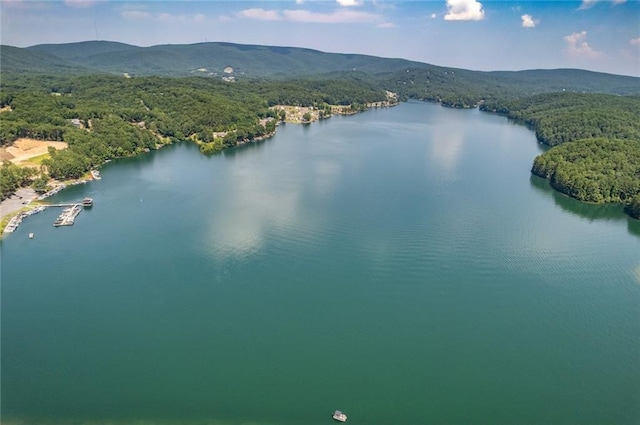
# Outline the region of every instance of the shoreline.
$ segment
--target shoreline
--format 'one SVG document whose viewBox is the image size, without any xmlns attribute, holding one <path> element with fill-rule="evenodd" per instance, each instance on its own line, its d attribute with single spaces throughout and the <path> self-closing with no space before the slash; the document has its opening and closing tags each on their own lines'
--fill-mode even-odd
<svg viewBox="0 0 640 425">
<path fill-rule="evenodd" d="M 21 187 L 16 190 L 15 194 L 0 202 L 0 217 L 4 220 L 5 217 L 9 215 L 15 215 L 23 209 L 27 208 L 31 203 L 37 199 L 38 195 L 31 187 Z"/>
<path fill-rule="evenodd" d="M 4 238 L 5 233 L 13 233 L 4 230 L 14 217 L 34 209 L 40 206 L 46 206 L 45 199 L 56 194 L 61 191 L 70 186 L 87 183 L 96 179 L 91 177 L 83 176 L 83 178 L 56 183 L 51 190 L 43 194 L 38 194 L 35 190 L 30 187 L 24 187 L 18 188 L 14 194 L 0 202 L 0 240 Z"/>
<path fill-rule="evenodd" d="M 271 109 L 286 111 L 286 116 L 284 120 L 279 120 L 274 131 L 251 139 L 247 139 L 237 142 L 236 146 L 239 146 L 262 141 L 276 136 L 278 126 L 286 123 L 293 124 L 308 125 L 314 122 L 328 119 L 335 115 L 351 116 L 371 109 L 386 108 L 396 106 L 402 103 L 389 92 L 388 99 L 384 101 L 365 104 L 363 109 L 356 110 L 348 106 L 331 105 L 331 113 L 327 115 L 322 115 L 319 108 L 287 105 L 273 105 Z M 38 195 L 30 186 L 16 189 L 15 194 L 0 202 L 0 241 L 4 235 L 4 230 L 10 220 L 22 212 L 28 211 L 35 201 L 37 204 L 48 196 Z M 81 184 L 100 179 L 95 177 L 92 170 L 79 179 L 60 182 L 54 185 L 54 193 L 48 193 L 49 197 L 68 186 Z M 581 201 L 552 186 L 553 190 L 573 199 L 590 204 L 597 205 L 602 203 Z M 481 111 L 507 117 L 506 115 L 480 108 L 481 104 L 476 104 L 472 108 L 477 108 Z M 200 147 L 207 144 L 187 137 L 184 141 L 190 140 Z M 450 107 L 440 102 L 435 102 L 427 100 L 419 100 L 423 102 L 438 104 L 442 107 Z M 171 143 L 158 143 L 154 150 L 158 150 Z M 301 119 L 305 113 L 309 113 L 310 119 L 306 121 Z M 151 151 L 147 149 L 132 156 L 136 156 Z M 28 162 L 29 158 L 20 158 L 22 163 Z M 226 149 L 222 148 L 211 153 L 219 152 Z M 110 162 L 111 158 L 105 162 Z M 625 214 L 632 218 L 629 214 Z"/>
<path fill-rule="evenodd" d="M 8 198 L 0 202 L 0 241 L 3 237 L 5 228 L 11 219 L 23 212 L 30 210 L 40 205 L 40 201 L 64 189 L 68 186 L 87 183 L 91 181 L 101 179 L 93 174 L 93 169 L 80 179 L 71 180 L 64 182 L 57 182 L 53 189 L 54 193 L 46 192 L 45 196 L 39 195 L 30 187 L 18 188 L 15 193 Z M 334 111 L 332 105 L 332 113 L 327 116 L 319 116 L 319 108 L 307 107 L 299 107 L 288 105 L 273 105 L 273 109 L 278 110 L 286 107 L 290 111 L 296 111 L 296 116 L 302 117 L 304 111 L 314 111 L 309 121 L 285 119 L 277 122 L 274 131 L 250 140 L 239 141 L 236 146 L 267 140 L 275 136 L 279 125 L 287 123 L 292 124 L 308 125 L 314 122 L 328 119 L 335 115 L 351 116 L 371 109 L 386 108 L 398 106 L 401 102 L 394 98 L 385 101 L 366 104 L 364 109 L 358 110 L 349 109 L 339 106 Z M 567 194 L 551 185 L 553 190 L 569 198 L 593 205 L 600 205 L 608 203 L 602 203 L 582 201 Z M 472 107 L 473 109 L 477 108 L 482 112 L 486 112 L 504 116 L 508 119 L 508 116 L 492 111 L 480 109 L 479 104 Z M 156 151 L 174 142 L 156 144 Z M 201 147 L 204 143 L 188 138 L 183 141 L 190 140 Z M 433 102 L 426 100 L 419 101 L 438 104 L 442 107 L 449 107 L 439 102 Z M 131 156 L 135 156 L 151 152 L 147 149 Z M 109 158 L 104 164 L 113 160 Z M 626 213 L 629 218 L 635 218 Z M 24 163 L 29 159 L 23 160 Z"/>
<path fill-rule="evenodd" d="M 5 233 L 11 233 L 9 232 L 5 232 L 5 229 L 14 217 L 18 216 L 22 213 L 36 208 L 40 204 L 36 201 L 38 194 L 31 187 L 23 188 L 25 187 L 17 189 L 15 194 L 0 202 L 0 240 L 4 238 Z"/>
</svg>

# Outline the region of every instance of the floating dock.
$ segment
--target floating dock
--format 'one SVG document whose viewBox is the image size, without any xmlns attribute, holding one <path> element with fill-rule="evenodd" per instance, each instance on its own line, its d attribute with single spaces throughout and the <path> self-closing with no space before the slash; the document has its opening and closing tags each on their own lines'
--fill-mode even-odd
<svg viewBox="0 0 640 425">
<path fill-rule="evenodd" d="M 43 200 L 58 193 L 66 187 L 66 185 L 64 184 L 60 184 L 53 189 L 41 195 L 36 199 L 39 200 Z"/>
<path fill-rule="evenodd" d="M 88 197 L 79 202 L 41 205 L 31 210 L 24 211 L 19 213 L 11 219 L 7 225 L 3 230 L 6 233 L 10 233 L 14 232 L 26 217 L 39 213 L 49 207 L 64 207 L 63 211 L 54 223 L 54 226 L 68 226 L 73 225 L 76 217 L 81 212 L 82 208 L 91 208 L 93 205 L 93 199 Z"/>
<path fill-rule="evenodd" d="M 15 231 L 21 223 L 23 219 L 27 217 L 38 213 L 45 210 L 47 206 L 39 206 L 34 209 L 22 212 L 11 218 L 11 219 L 7 225 L 4 230 L 5 233 L 11 233 Z"/>
<path fill-rule="evenodd" d="M 64 207 L 63 211 L 56 220 L 53 225 L 56 227 L 63 226 L 70 226 L 74 224 L 75 218 L 79 215 L 83 208 L 88 208 L 92 207 L 93 203 L 93 199 L 86 196 L 82 201 L 69 204 L 70 203 L 58 204 L 52 204 L 47 206 L 54 207 Z"/>
<path fill-rule="evenodd" d="M 74 224 L 76 218 L 82 209 L 80 204 L 74 204 L 73 206 L 64 208 L 61 214 L 56 220 L 53 225 L 56 227 L 61 226 L 69 226 Z"/>
</svg>

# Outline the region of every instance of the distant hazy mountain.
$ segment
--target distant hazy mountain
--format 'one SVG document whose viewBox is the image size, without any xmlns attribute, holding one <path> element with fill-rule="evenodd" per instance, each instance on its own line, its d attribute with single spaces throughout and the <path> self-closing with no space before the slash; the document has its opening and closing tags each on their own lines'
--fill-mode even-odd
<svg viewBox="0 0 640 425">
<path fill-rule="evenodd" d="M 434 100 L 444 100 L 452 106 L 468 106 L 491 96 L 518 96 L 557 91 L 596 92 L 616 94 L 640 94 L 640 78 L 571 69 L 483 72 L 437 66 L 401 59 L 382 58 L 364 55 L 327 53 L 304 48 L 278 47 L 213 42 L 187 45 L 162 45 L 143 47 L 107 41 L 88 41 L 68 44 L 46 44 L 23 48 L 0 46 L 0 65 L 2 72 L 68 74 L 104 73 L 135 76 L 201 76 L 214 78 L 233 77 L 238 80 L 307 78 L 356 79 L 373 83 L 407 97 Z"/>
<path fill-rule="evenodd" d="M 148 47 L 140 47 L 119 43 L 100 41 L 92 41 L 79 43 L 35 45 L 26 50 L 53 55 L 72 63 L 99 71 L 113 73 L 127 73 L 131 75 L 154 75 L 175 76 L 223 74 L 226 67 L 231 67 L 235 76 L 244 75 L 251 78 L 279 77 L 286 78 L 296 76 L 350 70 L 356 70 L 366 72 L 386 72 L 423 64 L 400 59 L 388 59 L 363 55 L 326 53 L 309 49 L 299 48 L 246 45 L 227 43 L 203 43 L 187 45 L 160 45 Z"/>
<path fill-rule="evenodd" d="M 5 73 L 17 72 L 21 73 L 28 72 L 54 74 L 68 73 L 69 74 L 85 74 L 89 72 L 95 72 L 57 56 L 48 53 L 2 45 L 0 48 L 0 72 Z"/>
</svg>

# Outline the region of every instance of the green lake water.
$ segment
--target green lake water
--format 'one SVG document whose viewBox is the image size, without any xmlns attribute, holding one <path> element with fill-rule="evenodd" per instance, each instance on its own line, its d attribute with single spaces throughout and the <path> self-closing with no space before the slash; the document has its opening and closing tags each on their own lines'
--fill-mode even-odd
<svg viewBox="0 0 640 425">
<path fill-rule="evenodd" d="M 534 157 L 542 151 L 532 132 L 503 118 L 473 110 L 454 110 L 417 102 L 302 126 L 284 124 L 273 139 L 206 157 L 191 143 L 181 143 L 142 156 L 114 161 L 101 168 L 102 180 L 69 188 L 50 200 L 64 202 L 94 197 L 94 207 L 81 213 L 72 227 L 53 228 L 59 209 L 53 208 L 25 220 L 17 231 L 1 240 L 1 424 L 171 424 L 332 425 L 331 413 L 337 408 L 349 415 L 348 424 L 383 425 L 636 425 L 640 423 L 640 223 L 623 215 L 621 207 L 585 205 L 558 194 L 529 172 Z"/>
</svg>

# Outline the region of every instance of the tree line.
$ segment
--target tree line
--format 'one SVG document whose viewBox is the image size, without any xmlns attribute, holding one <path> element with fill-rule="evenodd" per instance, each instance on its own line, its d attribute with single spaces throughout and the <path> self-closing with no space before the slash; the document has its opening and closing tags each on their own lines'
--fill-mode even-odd
<svg viewBox="0 0 640 425">
<path fill-rule="evenodd" d="M 11 75 L 0 82 L 0 145 L 6 145 L 22 137 L 68 142 L 68 148 L 64 150 L 50 150 L 50 157 L 42 162 L 50 176 L 57 179 L 77 178 L 109 159 L 136 154 L 168 143 L 190 139 L 198 142 L 203 153 L 210 153 L 274 133 L 277 119 L 283 119 L 270 106 L 278 104 L 325 107 L 327 103 L 345 105 L 386 100 L 385 91 L 359 81 L 299 80 L 287 82 L 261 81 L 230 83 L 203 77 L 179 78 L 148 77 L 130 78 L 108 75 L 74 76 L 29 75 Z M 3 182 L 3 199 L 14 188 L 29 182 L 23 178 L 13 178 L 16 173 L 14 166 L 6 170 L 3 164 L 1 172 L 8 177 Z"/>
<path fill-rule="evenodd" d="M 532 168 L 533 173 L 548 179 L 552 187 L 579 200 L 590 202 L 620 202 L 625 204 L 625 212 L 636 218 L 640 218 L 640 119 L 640 96 L 618 96 L 602 94 L 565 93 L 539 95 L 520 99 L 486 102 L 481 109 L 500 113 L 529 126 L 534 130 L 539 141 L 553 147 L 535 158 Z"/>
<path fill-rule="evenodd" d="M 450 107 L 472 107 L 479 103 L 481 110 L 503 114 L 532 128 L 541 142 L 554 147 L 535 159 L 531 172 L 548 178 L 554 188 L 578 199 L 591 202 L 625 202 L 627 213 L 640 218 L 640 113 L 640 96 L 624 96 L 564 92 L 516 97 L 506 88 L 497 88 L 491 96 L 485 92 L 489 86 L 475 86 L 465 70 L 410 69 L 400 74 L 390 74 L 376 79 L 356 72 L 288 81 L 249 81 L 230 83 L 203 77 L 179 78 L 147 77 L 128 78 L 110 75 L 73 76 L 13 75 L 0 81 L 0 146 L 22 137 L 68 142 L 69 149 L 50 152 L 50 158 L 43 162 L 50 176 L 58 179 L 77 178 L 108 159 L 135 154 L 172 142 L 190 139 L 198 142 L 203 153 L 211 153 L 271 134 L 281 115 L 269 107 L 279 104 L 316 107 L 331 114 L 328 105 L 349 105 L 357 111 L 366 103 L 386 100 L 385 89 L 398 92 L 401 97 L 435 101 Z M 36 174 L 23 175 L 5 163 L 2 167 L 2 195 L 36 178 Z"/>
</svg>

